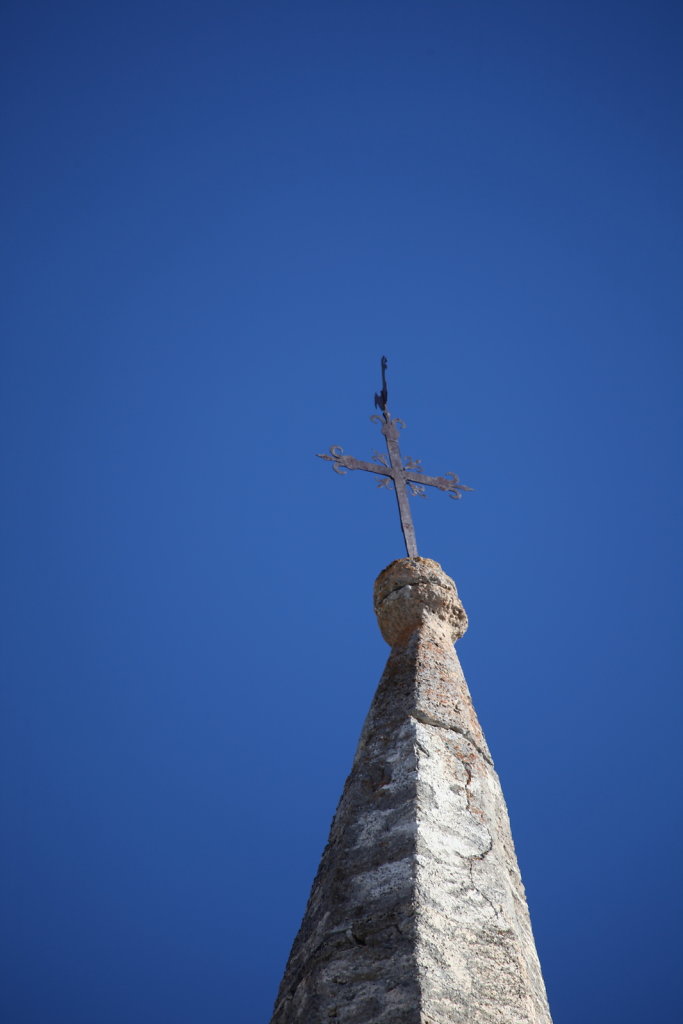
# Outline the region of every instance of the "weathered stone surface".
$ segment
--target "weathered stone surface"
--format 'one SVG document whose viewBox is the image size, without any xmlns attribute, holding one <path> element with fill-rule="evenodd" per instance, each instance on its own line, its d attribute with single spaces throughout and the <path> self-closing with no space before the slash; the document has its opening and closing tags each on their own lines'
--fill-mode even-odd
<svg viewBox="0 0 683 1024">
<path fill-rule="evenodd" d="M 454 584 L 435 561 L 417 558 L 397 560 L 381 573 L 375 585 L 375 607 L 381 631 L 393 648 L 363 729 L 353 766 L 340 802 L 299 934 L 295 940 L 276 1002 L 273 1024 L 550 1024 L 550 1017 L 502 792 L 452 643 L 466 630 L 467 620 Z"/>
<path fill-rule="evenodd" d="M 418 558 L 396 560 L 380 573 L 374 585 L 374 606 L 383 637 L 390 646 L 394 646 L 408 639 L 413 632 L 428 623 L 434 628 L 441 628 L 452 644 L 465 633 L 468 623 L 467 616 L 461 603 L 454 583 L 432 559 Z"/>
</svg>

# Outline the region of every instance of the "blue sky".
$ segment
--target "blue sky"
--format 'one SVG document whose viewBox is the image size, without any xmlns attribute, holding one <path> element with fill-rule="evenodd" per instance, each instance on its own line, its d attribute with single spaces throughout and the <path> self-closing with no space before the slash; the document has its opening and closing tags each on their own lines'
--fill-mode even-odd
<svg viewBox="0 0 683 1024">
<path fill-rule="evenodd" d="M 389 357 L 390 409 L 407 421 L 401 447 L 432 473 L 455 471 L 476 491 L 457 504 L 438 494 L 413 504 L 418 546 L 455 578 L 471 622 L 458 650 L 505 789 L 555 1024 L 638 1024 L 679 1020 L 681 638 L 682 14 L 676 3 L 422 2 L 142 3 L 5 3 L 0 22 L 3 79 L 2 529 L 2 915 L 2 1018 L 15 1024 L 262 1024 L 268 1017 L 364 717 L 387 655 L 370 606 L 373 578 L 402 551 L 394 498 L 359 473 L 340 478 L 313 455 L 336 443 L 363 459 L 382 441 L 369 419 L 382 353 Z"/>
</svg>

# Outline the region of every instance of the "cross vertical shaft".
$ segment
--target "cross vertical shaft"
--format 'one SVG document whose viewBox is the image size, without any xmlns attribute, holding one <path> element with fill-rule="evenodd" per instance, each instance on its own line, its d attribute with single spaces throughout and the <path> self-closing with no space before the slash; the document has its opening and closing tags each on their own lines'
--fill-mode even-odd
<svg viewBox="0 0 683 1024">
<path fill-rule="evenodd" d="M 381 431 L 385 437 L 390 462 L 399 512 L 400 522 L 408 557 L 418 557 L 418 552 L 415 533 L 406 486 L 406 481 L 398 438 L 398 427 L 391 419 L 386 410 L 383 415 L 385 421 Z"/>
</svg>

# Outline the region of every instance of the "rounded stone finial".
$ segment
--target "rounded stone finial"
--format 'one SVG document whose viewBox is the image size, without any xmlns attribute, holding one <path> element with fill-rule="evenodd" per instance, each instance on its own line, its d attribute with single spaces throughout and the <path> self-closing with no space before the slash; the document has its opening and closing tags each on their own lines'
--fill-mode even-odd
<svg viewBox="0 0 683 1024">
<path fill-rule="evenodd" d="M 468 623 L 467 616 L 459 599 L 454 581 L 444 573 L 440 565 L 431 559 L 415 557 L 395 560 L 378 575 L 374 588 L 374 606 L 383 638 L 392 646 L 407 641 L 410 635 L 422 626 L 429 624 L 444 632 L 453 643 L 465 633 Z"/>
</svg>

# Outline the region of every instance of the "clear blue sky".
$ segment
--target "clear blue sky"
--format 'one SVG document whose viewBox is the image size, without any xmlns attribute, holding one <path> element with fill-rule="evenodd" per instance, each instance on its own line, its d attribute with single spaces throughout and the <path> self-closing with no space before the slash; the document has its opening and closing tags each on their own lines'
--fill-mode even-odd
<svg viewBox="0 0 683 1024">
<path fill-rule="evenodd" d="M 674 2 L 239 2 L 5 3 L 0 20 L 2 107 L 2 620 L 2 1019 L 12 1024 L 265 1024 L 386 653 L 370 607 L 373 579 L 402 549 L 393 496 L 357 473 L 340 478 L 313 455 L 334 443 L 365 459 L 381 440 L 369 422 L 381 353 L 389 357 L 390 408 L 407 421 L 402 447 L 432 472 L 456 471 L 476 491 L 457 504 L 438 494 L 414 505 L 418 545 L 456 579 L 472 625 L 458 648 L 506 793 L 555 1024 L 667 1024 L 683 1017 L 680 976 L 681 503 L 683 13 Z"/>
</svg>

